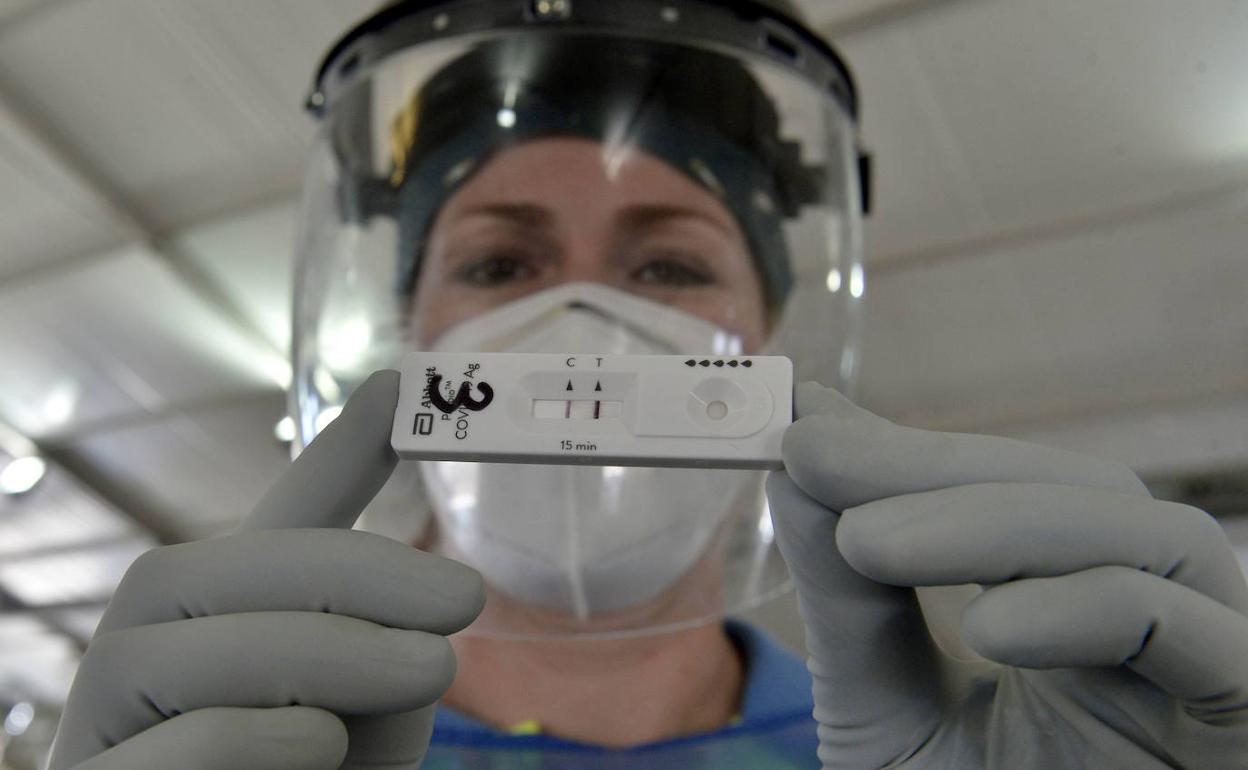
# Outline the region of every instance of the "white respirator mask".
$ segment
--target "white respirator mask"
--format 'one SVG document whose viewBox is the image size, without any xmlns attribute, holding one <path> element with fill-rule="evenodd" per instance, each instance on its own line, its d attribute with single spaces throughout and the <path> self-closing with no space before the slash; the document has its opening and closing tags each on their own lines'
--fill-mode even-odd
<svg viewBox="0 0 1248 770">
<path fill-rule="evenodd" d="M 421 475 L 439 525 L 440 551 L 481 571 L 491 588 L 513 599 L 569 614 L 579 620 L 624 609 L 653 598 L 675 584 L 707 553 L 721 525 L 738 504 L 755 503 L 762 474 L 758 471 L 472 463 L 421 461 Z M 461 323 L 430 343 L 431 350 L 454 352 L 491 352 L 736 355 L 743 353 L 737 336 L 692 315 L 595 283 L 570 283 L 547 289 Z"/>
</svg>

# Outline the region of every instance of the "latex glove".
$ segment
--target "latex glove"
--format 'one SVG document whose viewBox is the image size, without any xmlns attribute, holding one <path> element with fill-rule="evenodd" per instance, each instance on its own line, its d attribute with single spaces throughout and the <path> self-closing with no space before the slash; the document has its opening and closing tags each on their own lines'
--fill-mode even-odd
<svg viewBox="0 0 1248 770">
<path fill-rule="evenodd" d="M 1246 768 L 1248 762 L 1248 589 L 1228 541 L 1211 516 L 1190 507 L 1153 500 L 1132 472 L 1115 463 L 996 437 L 930 432 L 900 427 L 855 406 L 834 391 L 806 383 L 796 390 L 796 420 L 783 439 L 784 472 L 771 475 L 767 488 L 778 544 L 793 574 L 806 630 L 822 764 L 828 768 Z M 934 647 L 910 587 L 969 583 L 990 586 L 964 611 L 961 631 L 968 646 L 1003 666 L 965 687 L 958 682 L 959 667 Z"/>
<path fill-rule="evenodd" d="M 191 770 L 382 768 L 416 767 L 427 748 L 434 702 L 450 685 L 457 666 L 446 635 L 467 626 L 484 605 L 483 583 L 478 573 L 462 565 L 350 527 L 398 462 L 388 443 L 399 388 L 397 372 L 378 372 L 356 391 L 341 414 L 299 457 L 233 535 L 153 550 L 135 561 L 116 592 L 77 672 L 51 754 L 50 770 L 112 770 L 173 767 Z"/>
</svg>

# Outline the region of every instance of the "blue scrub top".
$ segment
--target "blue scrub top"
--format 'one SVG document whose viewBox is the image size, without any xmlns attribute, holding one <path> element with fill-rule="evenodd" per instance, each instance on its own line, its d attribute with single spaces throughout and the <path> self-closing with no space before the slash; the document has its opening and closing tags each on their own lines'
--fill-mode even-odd
<svg viewBox="0 0 1248 770">
<path fill-rule="evenodd" d="M 724 628 L 744 654 L 746 679 L 740 715 L 732 724 L 716 731 L 625 749 L 610 749 L 544 735 L 516 735 L 503 732 L 447 708 L 438 708 L 431 743 L 421 770 L 609 770 L 634 770 L 640 766 L 653 770 L 713 768 L 723 770 L 819 770 L 810 675 L 802 662 L 759 629 L 741 622 L 727 621 Z"/>
</svg>

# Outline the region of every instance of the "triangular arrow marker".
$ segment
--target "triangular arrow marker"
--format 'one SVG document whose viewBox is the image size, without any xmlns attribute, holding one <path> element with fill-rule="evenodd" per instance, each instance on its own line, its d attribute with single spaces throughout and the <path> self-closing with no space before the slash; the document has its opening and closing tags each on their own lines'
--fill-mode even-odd
<svg viewBox="0 0 1248 770">
<path fill-rule="evenodd" d="M 569 380 L 567 384 L 566 389 L 567 391 L 571 391 L 573 390 L 573 386 L 570 380 Z"/>
<path fill-rule="evenodd" d="M 602 391 L 602 387 L 600 381 L 598 381 L 594 389 L 596 392 L 601 391 Z"/>
</svg>

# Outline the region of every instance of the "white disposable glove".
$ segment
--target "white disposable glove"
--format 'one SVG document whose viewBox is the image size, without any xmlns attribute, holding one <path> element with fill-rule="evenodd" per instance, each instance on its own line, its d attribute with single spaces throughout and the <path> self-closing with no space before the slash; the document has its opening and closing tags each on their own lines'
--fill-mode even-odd
<svg viewBox="0 0 1248 770">
<path fill-rule="evenodd" d="M 76 676 L 52 751 L 50 770 L 141 770 L 163 768 L 186 770 L 317 770 L 416 767 L 425 753 L 432 724 L 432 705 L 450 684 L 457 666 L 446 636 L 470 623 L 484 605 L 483 581 L 473 569 L 381 537 L 349 528 L 398 462 L 389 441 L 398 388 L 397 372 L 375 373 L 353 396 L 342 413 L 282 476 L 234 535 L 154 550 L 139 558 L 128 571 L 109 606 Z"/>
<path fill-rule="evenodd" d="M 906 429 L 870 414 L 831 390 L 804 383 L 796 389 L 796 420 L 783 438 L 784 472 L 771 475 L 767 490 L 779 546 L 794 576 L 807 637 L 822 761 L 826 768 L 1045 768 L 1201 768 L 1248 768 L 1248 588 L 1228 541 L 1211 516 L 1190 507 L 1151 499 L 1141 481 L 1119 464 L 1001 438 Z M 962 614 L 962 637 L 974 651 L 1004 665 L 976 682 L 958 683 L 959 666 L 935 649 L 911 587 L 969 584 L 987 587 Z"/>
</svg>

